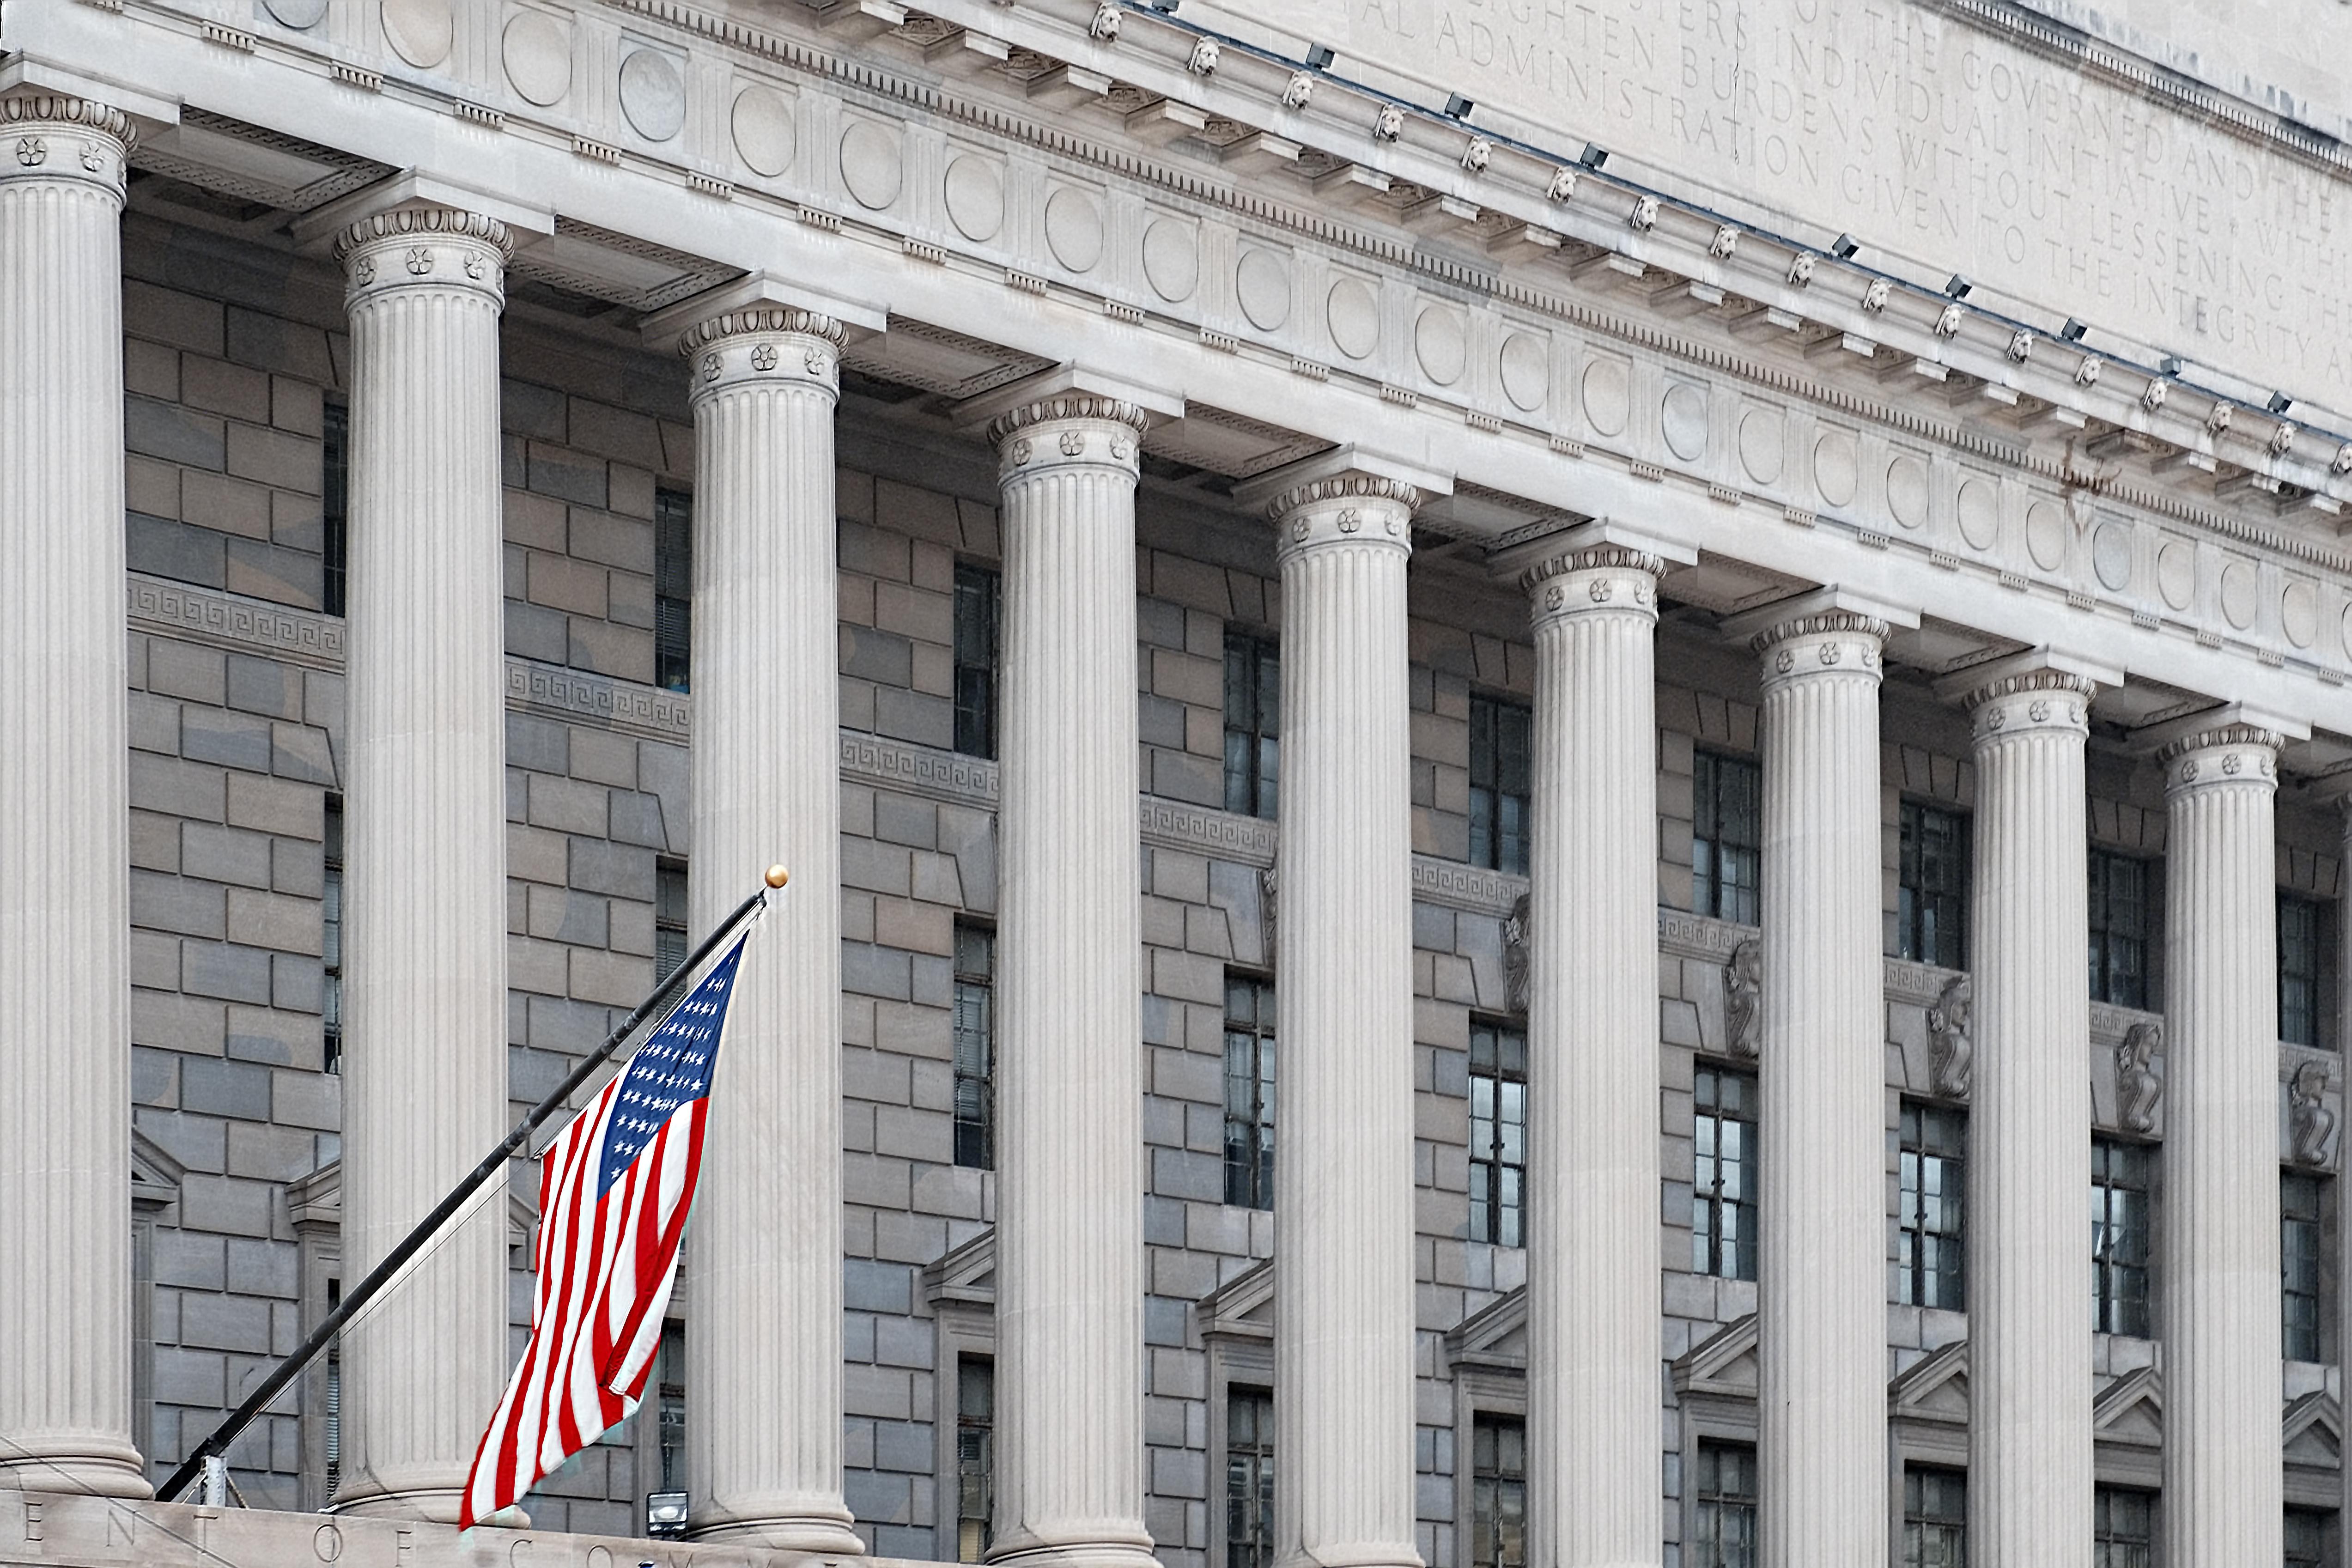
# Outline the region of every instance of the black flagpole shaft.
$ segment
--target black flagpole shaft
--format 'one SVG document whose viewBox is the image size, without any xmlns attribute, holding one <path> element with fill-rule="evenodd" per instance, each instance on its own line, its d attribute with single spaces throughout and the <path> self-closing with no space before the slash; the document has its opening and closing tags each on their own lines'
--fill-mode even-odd
<svg viewBox="0 0 2352 1568">
<path fill-rule="evenodd" d="M 587 1057 L 511 1130 L 502 1142 L 354 1288 L 247 1398 L 200 1443 L 157 1491 L 158 1500 L 170 1501 L 198 1478 L 207 1458 L 220 1455 L 281 1390 L 298 1377 L 351 1317 L 378 1293 L 487 1182 L 501 1173 L 508 1160 L 613 1054 L 753 911 L 765 904 L 766 889 L 748 897 Z"/>
</svg>

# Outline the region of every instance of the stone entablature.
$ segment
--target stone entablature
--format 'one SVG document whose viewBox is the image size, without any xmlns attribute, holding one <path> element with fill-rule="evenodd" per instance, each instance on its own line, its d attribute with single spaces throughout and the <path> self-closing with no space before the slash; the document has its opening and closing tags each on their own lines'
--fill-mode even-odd
<svg viewBox="0 0 2352 1568">
<path fill-rule="evenodd" d="M 1476 479 L 1420 525 L 1492 538 L 1560 514 L 1670 517 L 1677 540 L 1766 574 L 1712 584 L 1719 610 L 1772 596 L 1781 578 L 1842 580 L 2021 644 L 2051 640 L 2053 616 L 2139 673 L 2352 729 L 2349 555 L 2305 521 L 2336 503 L 2335 438 L 2116 363 L 2067 343 L 1969 312 L 1947 333 L 1948 301 L 1762 232 L 1733 228 L 1669 205 L 1629 224 L 1635 191 L 1587 170 L 1559 201 L 1507 180 L 1504 157 L 1474 173 L 1422 131 L 1381 144 L 1341 115 L 1342 82 L 1293 109 L 1248 105 L 1238 56 L 1206 79 L 1168 59 L 1145 13 L 1095 68 L 1052 64 L 1053 17 L 1001 13 L 927 33 L 870 6 L 854 60 L 839 33 L 768 34 L 670 0 L 630 0 L 645 36 L 600 12 L 538 21 L 609 40 L 621 63 L 610 82 L 571 76 L 543 112 L 520 98 L 538 25 L 510 24 L 497 58 L 418 67 L 371 123 L 391 135 L 483 97 L 513 99 L 494 130 L 518 187 L 562 212 L 555 237 L 694 232 L 706 248 L 801 276 L 848 277 L 891 307 L 891 331 L 850 347 L 848 362 L 919 380 L 929 359 L 943 391 L 992 379 L 992 354 L 1045 361 L 1112 352 L 1214 408 L 1408 453 L 1470 451 Z M 291 114 L 323 135 L 338 127 L 330 66 L 293 32 L 271 43 Z M 168 15 L 62 7 L 58 45 L 167 42 Z M 562 126 L 591 112 L 634 127 L 620 183 Z M 1161 454 L 1228 469 L 1252 461 L 1207 438 L 1207 421 L 1183 420 L 1152 438 Z M 666 70 L 686 106 L 666 135 L 646 106 Z M 1291 139 L 1253 128 L 1246 115 L 1304 117 Z M 1192 126 L 1185 93 L 1216 105 L 1221 130 Z M 999 344 L 938 336 L 984 321 Z M 1029 39 L 996 54 L 983 22 Z M 201 49 L 188 60 L 200 79 L 227 61 Z"/>
</svg>

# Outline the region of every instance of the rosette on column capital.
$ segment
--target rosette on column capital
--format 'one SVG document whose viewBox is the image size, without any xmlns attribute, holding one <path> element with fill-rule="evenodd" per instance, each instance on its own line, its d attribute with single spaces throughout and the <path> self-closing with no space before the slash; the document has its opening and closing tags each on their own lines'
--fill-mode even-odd
<svg viewBox="0 0 2352 1568">
<path fill-rule="evenodd" d="M 1726 636 L 1746 644 L 1762 658 L 1765 686 L 1813 676 L 1864 675 L 1874 680 L 1881 676 L 1885 644 L 1895 630 L 1917 628 L 1919 612 L 1868 595 L 1832 584 L 1727 618 L 1722 626 Z"/>
<path fill-rule="evenodd" d="M 1973 666 L 1938 680 L 1936 690 L 1944 700 L 1958 702 L 1971 718 L 1976 742 L 1980 747 L 1999 741 L 2051 730 L 2087 735 L 2090 704 L 2100 689 L 2120 687 L 2125 678 L 2121 668 L 2068 652 L 2044 647 Z"/>
<path fill-rule="evenodd" d="M 1410 552 L 1412 515 L 1427 501 L 1453 491 L 1451 473 L 1346 445 L 1257 477 L 1235 489 L 1235 500 L 1245 509 L 1261 509 L 1277 530 L 1277 557 L 1322 547 L 1373 545 Z"/>
<path fill-rule="evenodd" d="M 1606 518 L 1550 531 L 1510 544 L 1489 557 L 1496 576 L 1513 580 L 1529 595 L 1531 616 L 1538 623 L 1580 615 L 1632 614 L 1645 619 L 1656 618 L 1658 579 L 1673 567 L 1696 563 L 1698 552 L 1687 545 Z"/>
</svg>

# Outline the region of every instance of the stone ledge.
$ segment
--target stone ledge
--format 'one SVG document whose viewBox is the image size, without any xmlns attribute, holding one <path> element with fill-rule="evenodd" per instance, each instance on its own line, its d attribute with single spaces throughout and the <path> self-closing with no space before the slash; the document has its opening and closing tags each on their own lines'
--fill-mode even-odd
<svg viewBox="0 0 2352 1568">
<path fill-rule="evenodd" d="M 0 1568 L 216 1568 L 223 1563 L 268 1563 L 288 1568 L 331 1563 L 345 1568 L 506 1568 L 525 1563 L 534 1568 L 635 1568 L 649 1562 L 662 1568 L 814 1568 L 838 1561 L 809 1553 L 729 1544 L 702 1544 L 480 1527 L 462 1534 L 452 1526 L 363 1518 L 174 1504 L 0 1489 Z M 858 1558 L 859 1568 L 898 1568 L 900 1559 Z"/>
</svg>

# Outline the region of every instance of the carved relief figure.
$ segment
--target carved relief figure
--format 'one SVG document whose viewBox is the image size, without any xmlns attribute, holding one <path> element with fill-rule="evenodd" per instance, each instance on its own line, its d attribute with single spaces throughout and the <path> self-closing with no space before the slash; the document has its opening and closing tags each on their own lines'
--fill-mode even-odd
<svg viewBox="0 0 2352 1568">
<path fill-rule="evenodd" d="M 1973 1054 L 1970 1035 L 1970 1017 L 1972 1011 L 1972 983 L 1967 975 L 1958 975 L 1947 982 L 1934 1005 L 1927 1012 L 1932 1078 L 1937 1093 L 1961 1098 L 1969 1094 Z"/>
<path fill-rule="evenodd" d="M 2151 1065 L 2161 1042 L 2160 1026 L 2153 1023 L 2134 1024 L 2116 1050 L 2116 1073 L 2119 1120 L 2126 1128 L 2143 1133 L 2153 1131 L 2163 1085 Z"/>
<path fill-rule="evenodd" d="M 1524 1013 L 1528 1007 L 1529 925 L 1530 897 L 1523 893 L 1517 898 L 1503 925 L 1503 935 L 1507 1010 Z"/>
<path fill-rule="evenodd" d="M 2295 1159 L 2302 1163 L 2319 1165 L 2326 1163 L 2328 1142 L 2337 1121 L 2335 1113 L 2326 1109 L 2322 1101 L 2332 1071 L 2326 1061 L 2314 1060 L 2304 1063 L 2294 1073 L 2289 1088 L 2291 1141 Z"/>
<path fill-rule="evenodd" d="M 1277 928 L 1279 892 L 1276 867 L 1262 868 L 1258 873 L 1262 940 L 1265 963 L 1271 963 L 1275 962 L 1277 950 Z"/>
<path fill-rule="evenodd" d="M 1732 1055 L 1753 1058 L 1759 1055 L 1761 1021 L 1760 1005 L 1761 965 L 1760 939 L 1748 936 L 1739 942 L 1725 963 L 1725 1019 L 1727 1048 Z"/>
</svg>

